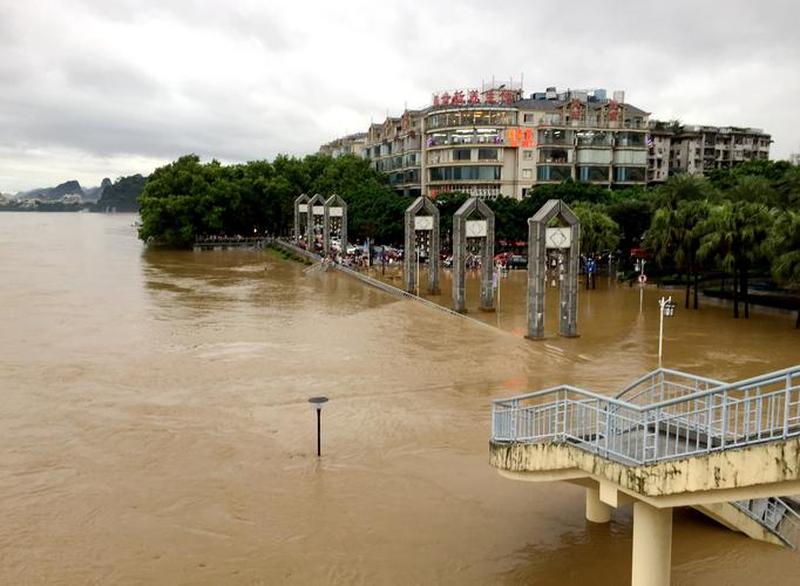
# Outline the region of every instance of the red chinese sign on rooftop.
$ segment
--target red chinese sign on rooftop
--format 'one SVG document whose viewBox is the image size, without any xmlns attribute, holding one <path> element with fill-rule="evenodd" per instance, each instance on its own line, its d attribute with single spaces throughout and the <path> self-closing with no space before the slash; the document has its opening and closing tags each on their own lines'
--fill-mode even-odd
<svg viewBox="0 0 800 586">
<path fill-rule="evenodd" d="M 514 90 L 502 89 L 497 89 L 487 90 L 482 92 L 476 89 L 464 90 L 459 89 L 451 92 L 446 91 L 441 93 L 433 94 L 433 107 L 448 106 L 481 105 L 481 104 L 492 105 L 512 105 L 518 98 L 518 92 Z"/>
</svg>

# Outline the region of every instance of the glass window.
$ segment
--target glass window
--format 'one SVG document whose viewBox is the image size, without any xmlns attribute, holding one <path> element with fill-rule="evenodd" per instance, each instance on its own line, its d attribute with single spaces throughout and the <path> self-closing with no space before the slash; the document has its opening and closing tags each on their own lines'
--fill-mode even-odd
<svg viewBox="0 0 800 586">
<path fill-rule="evenodd" d="M 492 148 L 479 148 L 478 151 L 478 160 L 498 160 L 498 149 Z"/>
<path fill-rule="evenodd" d="M 541 165 L 537 167 L 537 181 L 563 181 L 571 178 L 571 166 L 566 166 Z"/>
<path fill-rule="evenodd" d="M 637 147 L 644 146 L 645 140 L 645 133 L 621 132 L 617 134 L 616 146 L 630 146 Z"/>
<path fill-rule="evenodd" d="M 471 149 L 453 149 L 453 160 L 456 161 L 471 160 Z"/>
<path fill-rule="evenodd" d="M 612 143 L 612 136 L 610 133 L 603 131 L 580 131 L 576 133 L 578 147 L 579 146 L 610 146 Z"/>
<path fill-rule="evenodd" d="M 542 148 L 539 152 L 539 162 L 546 163 L 564 164 L 568 162 L 568 154 L 566 149 L 550 148 Z"/>
<path fill-rule="evenodd" d="M 522 178 L 525 179 L 532 179 L 532 170 L 530 169 L 523 169 L 522 172 Z"/>
<path fill-rule="evenodd" d="M 526 160 L 532 160 L 533 158 L 533 151 L 531 150 L 524 150 L 523 153 L 523 159 Z"/>
<path fill-rule="evenodd" d="M 571 131 L 556 129 L 546 129 L 544 130 L 539 130 L 538 139 L 539 144 L 572 144 L 572 136 Z"/>
<path fill-rule="evenodd" d="M 433 167 L 429 169 L 430 181 L 466 181 L 470 180 L 475 181 L 496 181 L 500 179 L 501 170 L 501 166 L 455 166 L 453 167 Z"/>
<path fill-rule="evenodd" d="M 579 181 L 597 181 L 608 182 L 608 167 L 600 166 L 579 166 L 577 169 L 578 173 L 577 174 Z"/>
<path fill-rule="evenodd" d="M 620 182 L 645 182 L 645 167 L 614 167 L 614 173 L 615 181 Z"/>
</svg>

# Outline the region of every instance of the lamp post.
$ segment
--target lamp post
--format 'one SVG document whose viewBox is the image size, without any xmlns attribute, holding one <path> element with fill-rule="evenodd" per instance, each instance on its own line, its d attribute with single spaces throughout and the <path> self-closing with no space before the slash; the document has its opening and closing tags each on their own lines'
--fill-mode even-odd
<svg viewBox="0 0 800 586">
<path fill-rule="evenodd" d="M 317 419 L 317 456 L 320 457 L 321 455 L 321 413 L 323 405 L 329 400 L 328 398 L 323 396 L 313 397 L 307 401 L 316 409 Z"/>
<path fill-rule="evenodd" d="M 660 316 L 659 343 L 658 356 L 658 364 L 660 369 L 662 362 L 663 338 L 664 320 L 665 314 L 668 318 L 674 316 L 675 304 L 670 297 L 663 297 L 659 298 Z"/>
</svg>

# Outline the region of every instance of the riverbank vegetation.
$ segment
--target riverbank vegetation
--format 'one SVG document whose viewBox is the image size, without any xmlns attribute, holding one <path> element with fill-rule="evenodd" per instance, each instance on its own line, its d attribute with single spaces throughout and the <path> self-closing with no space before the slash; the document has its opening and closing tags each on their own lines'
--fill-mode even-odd
<svg viewBox="0 0 800 586">
<path fill-rule="evenodd" d="M 535 187 L 522 201 L 501 197 L 488 203 L 496 214 L 496 238 L 498 246 L 527 241 L 527 220 L 550 198 L 565 200 L 581 219 L 582 253 L 590 255 L 615 253 L 621 273 L 633 270 L 632 249 L 649 258 L 648 273 L 685 286 L 684 306 L 698 308 L 698 290 L 719 282 L 719 295 L 733 299 L 733 315 L 748 317 L 752 285 L 800 289 L 800 169 L 785 162 L 759 161 L 712 173 L 708 179 L 680 174 L 661 186 L 609 190 L 596 185 L 572 182 Z M 198 235 L 245 235 L 260 234 L 289 235 L 293 224 L 293 200 L 301 193 L 340 194 L 348 203 L 350 240 L 400 244 L 403 239 L 403 212 L 411 200 L 390 188 L 385 176 L 370 168 L 368 161 L 350 156 L 335 158 L 317 154 L 301 158 L 279 156 L 275 160 L 226 165 L 214 161 L 202 163 L 196 155 L 187 155 L 155 171 L 148 177 L 139 200 L 142 225 L 139 232 L 141 239 L 172 247 L 189 247 Z M 438 196 L 445 247 L 453 214 L 468 196 L 456 193 Z"/>
</svg>

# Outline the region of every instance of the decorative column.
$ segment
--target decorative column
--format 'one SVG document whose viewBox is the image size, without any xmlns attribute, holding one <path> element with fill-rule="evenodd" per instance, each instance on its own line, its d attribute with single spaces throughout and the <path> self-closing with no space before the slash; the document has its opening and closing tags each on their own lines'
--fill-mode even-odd
<svg viewBox="0 0 800 586">
<path fill-rule="evenodd" d="M 494 311 L 494 293 L 493 289 L 494 263 L 494 214 L 488 206 L 481 200 L 475 197 L 470 197 L 453 216 L 453 310 L 462 313 L 466 312 L 465 293 L 465 268 L 467 238 L 480 239 L 482 244 L 481 259 L 481 290 L 480 309 L 484 311 Z M 478 213 L 480 219 L 472 220 L 467 219 L 474 213 Z"/>
<path fill-rule="evenodd" d="M 546 268 L 546 249 L 564 249 L 566 271 L 560 285 L 559 334 L 566 337 L 577 337 L 577 313 L 578 273 L 580 253 L 580 222 L 572 210 L 562 200 L 548 200 L 529 221 L 528 282 L 528 330 L 527 337 L 531 339 L 544 339 Z M 566 227 L 548 227 L 548 222 L 558 218 Z"/>
<path fill-rule="evenodd" d="M 307 231 L 301 231 L 301 215 L 305 214 L 308 219 L 308 202 L 309 198 L 306 194 L 302 194 L 296 198 L 294 202 L 294 228 L 293 239 L 298 243 L 302 241 L 306 236 Z"/>
</svg>

